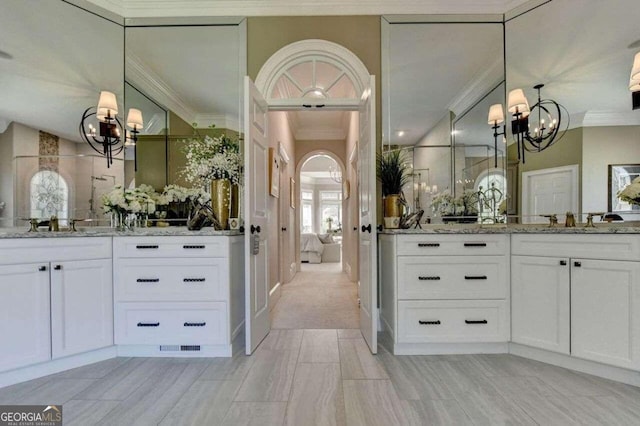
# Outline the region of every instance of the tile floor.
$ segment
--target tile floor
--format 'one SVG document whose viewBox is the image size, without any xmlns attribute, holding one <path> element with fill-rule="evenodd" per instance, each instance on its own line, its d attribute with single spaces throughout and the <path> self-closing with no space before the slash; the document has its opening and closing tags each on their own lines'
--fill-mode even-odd
<svg viewBox="0 0 640 426">
<path fill-rule="evenodd" d="M 316 329 L 272 330 L 253 356 L 238 354 L 232 358 L 195 359 L 161 358 L 117 358 L 9 387 L 0 390 L 0 404 L 62 404 L 66 425 L 309 425 L 492 425 L 496 424 L 583 425 L 640 425 L 640 389 L 510 355 L 398 356 L 391 355 L 382 342 L 379 355 L 372 356 L 356 330 Z"/>
</svg>

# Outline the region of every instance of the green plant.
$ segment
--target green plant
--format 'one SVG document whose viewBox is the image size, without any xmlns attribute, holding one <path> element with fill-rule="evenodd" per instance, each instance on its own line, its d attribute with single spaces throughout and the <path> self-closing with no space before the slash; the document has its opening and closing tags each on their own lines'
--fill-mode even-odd
<svg viewBox="0 0 640 426">
<path fill-rule="evenodd" d="M 385 196 L 402 193 L 402 188 L 410 181 L 411 169 L 406 163 L 404 152 L 399 150 L 391 150 L 377 155 L 377 176 L 382 185 L 382 195 Z"/>
</svg>

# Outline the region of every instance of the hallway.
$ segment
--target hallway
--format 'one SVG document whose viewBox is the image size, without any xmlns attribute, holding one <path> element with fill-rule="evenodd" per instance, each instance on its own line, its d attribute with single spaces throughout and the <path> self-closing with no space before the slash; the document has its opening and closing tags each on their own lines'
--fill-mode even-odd
<svg viewBox="0 0 640 426">
<path fill-rule="evenodd" d="M 341 270 L 341 262 L 336 263 L 302 264 L 302 271 L 298 272 L 291 282 L 282 286 L 281 298 L 271 312 L 272 320 L 272 329 L 359 329 L 359 315 L 357 297 L 357 284 L 349 281 L 346 275 Z"/>
</svg>

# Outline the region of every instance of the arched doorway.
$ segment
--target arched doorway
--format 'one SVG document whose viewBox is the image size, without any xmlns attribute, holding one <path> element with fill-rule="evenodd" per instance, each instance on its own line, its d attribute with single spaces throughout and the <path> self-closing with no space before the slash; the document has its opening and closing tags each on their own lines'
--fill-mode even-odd
<svg viewBox="0 0 640 426">
<path fill-rule="evenodd" d="M 277 247 L 275 252 L 263 242 L 276 240 L 270 232 L 281 232 L 268 217 L 279 217 L 283 209 L 282 203 L 256 197 L 257 193 L 265 193 L 267 150 L 271 159 L 274 143 L 286 145 L 291 141 L 314 139 L 311 135 L 294 131 L 281 137 L 271 133 L 271 113 L 280 113 L 273 121 L 282 121 L 282 113 L 295 117 L 284 122 L 305 122 L 307 114 L 343 113 L 358 120 L 350 120 L 342 139 L 344 155 L 357 149 L 356 171 L 350 174 L 348 162 L 345 175 L 353 176 L 353 185 L 360 193 L 351 198 L 358 200 L 358 224 L 351 228 L 359 249 L 358 268 L 360 296 L 360 324 L 362 333 L 373 352 L 377 352 L 377 290 L 376 239 L 375 158 L 376 149 L 375 96 L 375 78 L 371 76 L 359 58 L 347 49 L 334 43 L 322 40 L 304 40 L 284 47 L 273 55 L 262 67 L 254 84 L 246 80 L 245 103 L 245 167 L 248 186 L 245 201 L 246 228 L 256 230 L 258 240 L 261 248 L 253 253 L 251 247 L 256 247 L 256 235 L 245 235 L 247 294 L 247 352 L 251 353 L 269 329 L 267 312 L 268 302 L 264 296 L 269 290 L 269 280 L 265 279 L 269 272 L 268 260 L 278 256 Z M 335 138 L 335 131 L 324 129 L 324 138 L 316 138 L 315 142 L 319 145 L 327 139 Z M 295 187 L 299 201 L 300 189 L 296 183 Z M 299 253 L 299 241 L 296 241 L 295 253 Z M 298 153 L 292 155 L 300 165 Z M 250 173 L 265 173 L 257 178 Z M 269 160 L 274 167 L 278 160 Z M 272 206 L 277 206 L 278 211 L 272 212 Z M 294 145 L 289 145 L 294 153 Z"/>
</svg>

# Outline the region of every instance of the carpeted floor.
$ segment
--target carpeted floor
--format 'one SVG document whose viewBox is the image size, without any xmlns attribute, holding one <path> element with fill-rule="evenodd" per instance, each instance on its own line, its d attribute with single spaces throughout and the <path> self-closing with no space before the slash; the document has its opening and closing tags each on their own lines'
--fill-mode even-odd
<svg viewBox="0 0 640 426">
<path fill-rule="evenodd" d="M 302 264 L 302 271 L 297 273 L 294 279 L 290 283 L 283 285 L 281 297 L 275 308 L 271 311 L 272 319 L 272 328 L 277 329 L 355 329 L 359 328 L 359 312 L 357 298 L 357 284 L 349 281 L 345 273 L 341 272 L 341 263 L 327 263 L 323 264 Z"/>
</svg>

